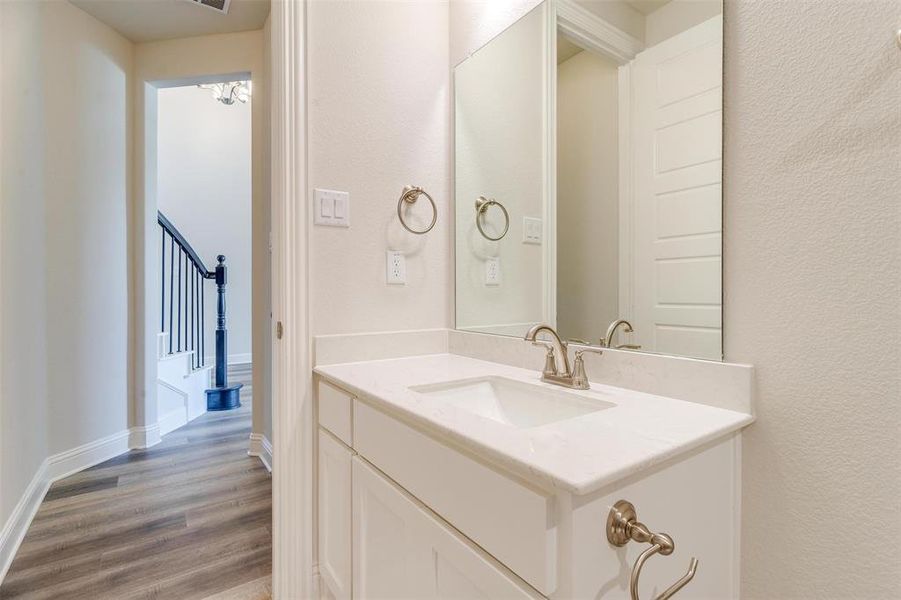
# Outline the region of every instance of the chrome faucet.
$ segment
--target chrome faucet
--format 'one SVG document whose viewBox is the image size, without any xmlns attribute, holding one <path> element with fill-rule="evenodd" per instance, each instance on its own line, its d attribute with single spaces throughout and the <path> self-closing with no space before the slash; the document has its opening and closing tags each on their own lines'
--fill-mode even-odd
<svg viewBox="0 0 901 600">
<path fill-rule="evenodd" d="M 584 349 L 576 352 L 573 367 L 571 372 L 568 357 L 568 344 L 562 340 L 553 328 L 545 324 L 538 324 L 529 329 L 524 339 L 531 342 L 535 345 L 548 347 L 544 367 L 541 377 L 542 381 L 577 389 L 590 389 L 582 355 L 585 350 L 594 351 L 600 353 L 600 350 Z M 552 341 L 548 343 L 537 340 L 537 335 L 542 332 L 547 332 L 552 337 Z M 559 361 L 563 361 L 561 370 Z"/>
<path fill-rule="evenodd" d="M 605 337 L 599 341 L 602 347 L 610 348 L 613 347 L 613 339 L 618 328 L 622 326 L 625 333 L 633 333 L 633 328 L 630 322 L 624 319 L 619 319 L 612 322 L 608 328 Z M 635 350 L 640 349 L 640 345 L 634 345 L 624 344 L 614 347 L 618 349 L 631 349 Z"/>
</svg>

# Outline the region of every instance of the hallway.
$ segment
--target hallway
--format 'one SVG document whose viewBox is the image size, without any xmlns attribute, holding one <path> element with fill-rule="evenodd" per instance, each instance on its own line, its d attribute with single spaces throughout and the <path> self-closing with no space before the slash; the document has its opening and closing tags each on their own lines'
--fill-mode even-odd
<svg viewBox="0 0 901 600">
<path fill-rule="evenodd" d="M 250 370 L 233 375 L 234 382 L 245 382 L 240 410 L 228 412 L 210 412 L 166 436 L 158 446 L 145 450 L 135 450 L 55 483 L 48 492 L 0 589 L 0 598 L 35 599 L 65 598 L 69 600 L 90 599 L 228 599 L 261 600 L 269 598 L 271 563 L 271 477 L 258 458 L 247 456 L 248 438 L 251 431 L 251 403 Z"/>
</svg>

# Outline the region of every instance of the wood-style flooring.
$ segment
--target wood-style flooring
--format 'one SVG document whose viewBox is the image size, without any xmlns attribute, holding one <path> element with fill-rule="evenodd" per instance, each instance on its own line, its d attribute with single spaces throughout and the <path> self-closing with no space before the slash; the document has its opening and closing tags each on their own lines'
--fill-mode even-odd
<svg viewBox="0 0 901 600">
<path fill-rule="evenodd" d="M 246 370 L 230 374 L 230 381 L 244 381 L 243 407 L 235 411 L 208 413 L 164 437 L 160 444 L 147 450 L 135 450 L 52 484 L 0 588 L 0 599 L 63 599 L 268 600 L 271 563 L 271 478 L 259 459 L 246 455 L 251 425 L 249 374 Z"/>
</svg>

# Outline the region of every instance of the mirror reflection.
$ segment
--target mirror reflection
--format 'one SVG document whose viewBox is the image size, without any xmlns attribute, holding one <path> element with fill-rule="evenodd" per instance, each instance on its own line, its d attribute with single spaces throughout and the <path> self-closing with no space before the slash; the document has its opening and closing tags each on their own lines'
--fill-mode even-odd
<svg viewBox="0 0 901 600">
<path fill-rule="evenodd" d="M 722 67 L 722 8 L 720 0 L 617 0 L 585 2 L 544 2 L 454 68 L 457 328 L 464 330 L 521 336 L 535 323 L 550 323 L 564 339 L 604 346 L 718 360 L 722 357 L 721 229 Z"/>
</svg>

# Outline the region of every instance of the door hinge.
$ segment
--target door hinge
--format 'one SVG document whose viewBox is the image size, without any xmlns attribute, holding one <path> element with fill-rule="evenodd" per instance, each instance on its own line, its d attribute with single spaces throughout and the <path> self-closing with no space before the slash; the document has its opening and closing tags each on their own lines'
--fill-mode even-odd
<svg viewBox="0 0 901 600">
<path fill-rule="evenodd" d="M 277 321 L 276 326 L 276 335 L 277 339 L 282 339 L 283 335 L 283 325 L 281 321 Z"/>
</svg>

